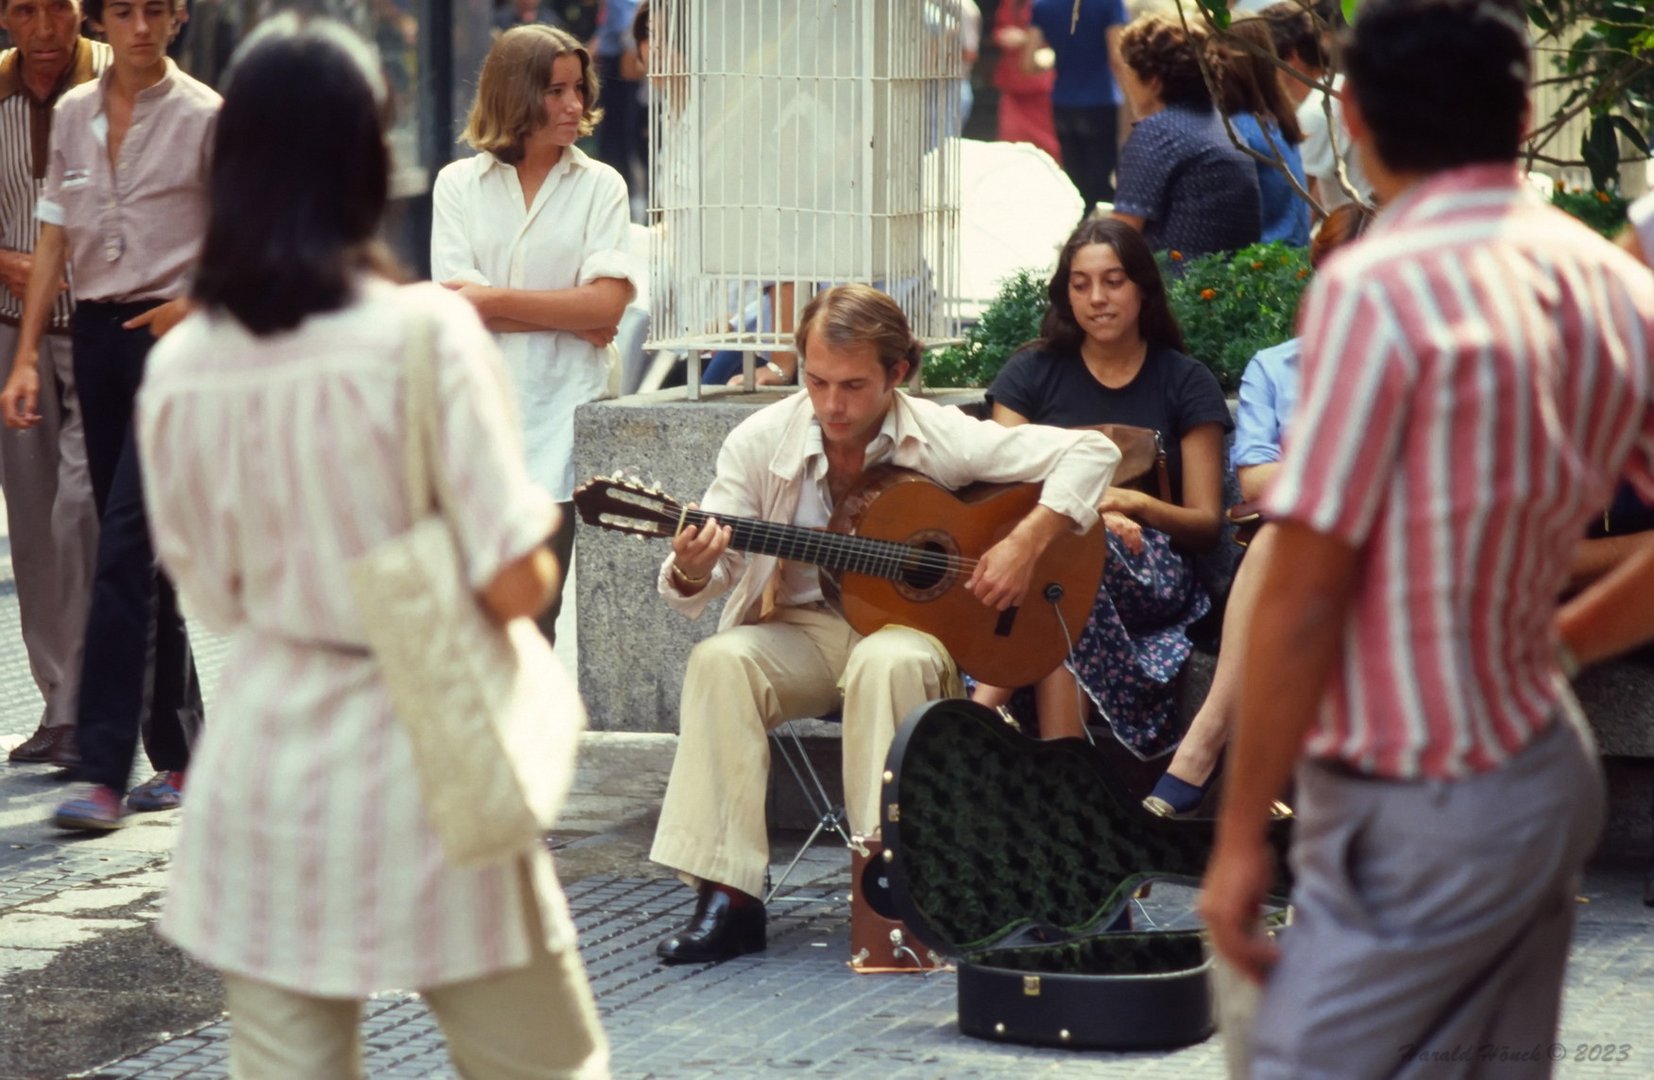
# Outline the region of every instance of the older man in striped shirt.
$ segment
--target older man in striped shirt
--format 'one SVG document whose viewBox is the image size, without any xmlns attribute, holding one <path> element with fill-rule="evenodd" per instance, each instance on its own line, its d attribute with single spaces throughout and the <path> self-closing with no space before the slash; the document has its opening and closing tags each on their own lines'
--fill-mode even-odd
<svg viewBox="0 0 1654 1080">
<path fill-rule="evenodd" d="M 87 461 L 81 407 L 75 384 L 69 334 L 72 300 L 66 288 L 59 288 L 39 348 L 38 425 L 0 436 L 0 487 L 4 491 L 22 633 L 30 668 L 46 705 L 37 732 L 7 755 L 12 762 L 73 764 L 77 758 L 75 724 L 80 664 L 99 523 Z M 0 0 L 0 22 L 15 45 L 0 54 L 0 359 L 14 353 L 39 225 L 35 209 L 46 171 L 53 107 L 66 90 L 97 77 L 111 62 L 110 46 L 82 37 L 80 0 Z"/>
<path fill-rule="evenodd" d="M 1234 766 L 1202 905 L 1217 950 L 1265 987 L 1253 1041 L 1255 1077 L 1463 1076 L 1498 1067 L 1500 1076 L 1548 1076 L 1580 871 L 1603 823 L 1603 778 L 1566 678 L 1552 621 L 1575 541 L 1623 474 L 1654 494 L 1654 279 L 1627 255 L 1547 206 L 1517 174 L 1531 56 L 1518 6 L 1506 0 L 1367 0 L 1347 51 L 1349 129 L 1386 210 L 1366 240 L 1325 267 L 1305 307 L 1302 407 L 1267 505 L 1282 525 L 1247 648 Z M 1300 820 L 1293 850 L 1297 917 L 1278 954 L 1254 927 L 1270 874 L 1263 828 L 1295 763 Z"/>
</svg>

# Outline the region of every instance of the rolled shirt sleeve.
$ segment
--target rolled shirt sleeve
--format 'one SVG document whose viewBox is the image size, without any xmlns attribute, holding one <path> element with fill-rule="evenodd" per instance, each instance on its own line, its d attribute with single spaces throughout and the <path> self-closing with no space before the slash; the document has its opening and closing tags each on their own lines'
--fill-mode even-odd
<svg viewBox="0 0 1654 1080">
<path fill-rule="evenodd" d="M 1112 480 L 1121 458 L 1118 447 L 1099 432 L 1058 428 L 1040 424 L 1023 424 L 1008 428 L 990 420 L 977 420 L 956 409 L 938 406 L 937 427 L 957 456 L 949 477 L 936 477 L 954 488 L 968 483 L 1042 482 L 1040 504 L 1070 519 L 1078 532 L 1088 531 L 1098 520 L 1097 507 Z"/>
<path fill-rule="evenodd" d="M 47 169 L 41 192 L 36 203 L 35 217 L 41 222 L 61 227 L 66 225 L 66 216 L 61 198 L 65 169 L 63 158 L 58 142 L 58 130 L 55 124 L 49 136 Z"/>
<path fill-rule="evenodd" d="M 585 246 L 577 281 L 581 286 L 600 279 L 622 279 L 631 286 L 633 298 L 637 293 L 640 274 L 629 241 L 630 215 L 627 189 L 618 175 L 612 175 L 604 190 L 594 198 L 585 238 Z"/>
<path fill-rule="evenodd" d="M 1284 418 L 1281 413 L 1282 397 L 1277 381 L 1285 362 L 1271 357 L 1266 350 L 1254 356 L 1245 370 L 1239 390 L 1232 463 L 1237 468 L 1268 464 L 1279 461 Z"/>
</svg>

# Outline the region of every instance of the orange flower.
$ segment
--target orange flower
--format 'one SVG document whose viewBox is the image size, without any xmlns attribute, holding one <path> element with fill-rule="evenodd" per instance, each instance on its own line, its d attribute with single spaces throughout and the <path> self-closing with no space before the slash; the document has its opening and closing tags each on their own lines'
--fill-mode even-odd
<svg viewBox="0 0 1654 1080">
<path fill-rule="evenodd" d="M 1200 296 L 1202 300 L 1209 301 L 1215 298 L 1216 294 L 1214 290 L 1210 288 L 1206 288 L 1201 291 Z"/>
<path fill-rule="evenodd" d="M 1565 181 L 1560 177 L 1555 180 L 1554 185 L 1555 189 L 1560 192 L 1565 191 L 1566 187 Z"/>
<path fill-rule="evenodd" d="M 1262 270 L 1264 267 L 1264 263 L 1260 261 L 1256 261 L 1251 264 L 1251 268 L 1254 270 Z"/>
<path fill-rule="evenodd" d="M 1595 193 L 1598 201 L 1603 204 L 1608 204 L 1610 201 L 1610 196 L 1605 192 L 1599 190 Z"/>
<path fill-rule="evenodd" d="M 1296 276 L 1300 279 L 1304 279 L 1308 276 L 1309 272 L 1307 268 L 1300 268 L 1297 272 Z"/>
<path fill-rule="evenodd" d="M 1170 260 L 1178 262 L 1183 261 L 1184 256 L 1180 251 L 1172 250 L 1169 253 Z"/>
</svg>

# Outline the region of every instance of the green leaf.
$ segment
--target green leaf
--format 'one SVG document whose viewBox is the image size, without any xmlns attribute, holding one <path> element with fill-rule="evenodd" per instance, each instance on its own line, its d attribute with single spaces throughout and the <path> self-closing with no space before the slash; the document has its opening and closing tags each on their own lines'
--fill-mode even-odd
<svg viewBox="0 0 1654 1080">
<path fill-rule="evenodd" d="M 1628 118 L 1618 115 L 1610 115 L 1608 119 L 1638 150 L 1642 155 L 1647 156 L 1651 153 L 1649 139 Z"/>
<path fill-rule="evenodd" d="M 1360 0 L 1341 0 L 1341 10 L 1346 23 L 1353 25 L 1359 5 Z"/>
<path fill-rule="evenodd" d="M 1610 116 L 1598 115 L 1592 118 L 1591 126 L 1582 138 L 1581 155 L 1591 174 L 1594 185 L 1599 189 L 1606 189 L 1617 181 L 1619 152 L 1615 126 Z"/>
<path fill-rule="evenodd" d="M 1228 6 L 1228 0 L 1197 0 L 1198 7 L 1212 23 L 1220 30 L 1226 30 L 1230 27 L 1232 18 Z"/>
<path fill-rule="evenodd" d="M 1540 30 L 1548 32 L 1552 29 L 1552 24 L 1543 4 L 1535 2 L 1530 2 L 1525 5 L 1526 13 L 1530 21 Z"/>
</svg>

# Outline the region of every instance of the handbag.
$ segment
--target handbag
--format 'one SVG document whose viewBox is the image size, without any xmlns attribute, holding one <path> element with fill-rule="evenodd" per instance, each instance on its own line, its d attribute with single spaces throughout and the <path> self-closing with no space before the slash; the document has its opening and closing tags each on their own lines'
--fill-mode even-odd
<svg viewBox="0 0 1654 1080">
<path fill-rule="evenodd" d="M 476 864 L 524 854 L 538 844 L 571 785 L 579 731 L 586 723 L 576 690 L 539 630 L 525 617 L 503 626 L 484 610 L 466 578 L 454 530 L 441 509 L 453 502 L 440 469 L 433 466 L 441 445 L 434 354 L 435 319 L 422 313 L 410 323 L 405 356 L 405 469 L 413 526 L 356 559 L 347 567 L 350 587 L 394 711 L 408 737 L 429 820 L 448 859 L 459 864 Z"/>
<path fill-rule="evenodd" d="M 1167 456 L 1162 435 L 1158 430 L 1131 425 L 1107 423 L 1083 426 L 1079 430 L 1098 431 L 1117 445 L 1122 455 L 1114 477 L 1113 486 L 1135 488 L 1156 496 L 1164 502 L 1172 502 L 1172 488 Z"/>
</svg>

